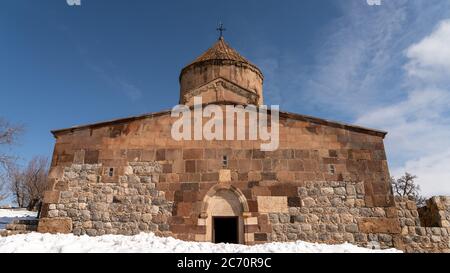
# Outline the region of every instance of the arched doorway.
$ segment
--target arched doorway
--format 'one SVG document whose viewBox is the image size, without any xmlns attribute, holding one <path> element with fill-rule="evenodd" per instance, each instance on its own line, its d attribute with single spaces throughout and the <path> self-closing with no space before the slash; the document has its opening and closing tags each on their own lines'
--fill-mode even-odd
<svg viewBox="0 0 450 273">
<path fill-rule="evenodd" d="M 236 188 L 232 186 L 215 185 L 206 195 L 203 204 L 201 217 L 205 219 L 206 225 L 206 241 L 217 243 L 235 243 L 244 244 L 244 213 L 248 211 L 248 204 L 243 194 Z"/>
</svg>

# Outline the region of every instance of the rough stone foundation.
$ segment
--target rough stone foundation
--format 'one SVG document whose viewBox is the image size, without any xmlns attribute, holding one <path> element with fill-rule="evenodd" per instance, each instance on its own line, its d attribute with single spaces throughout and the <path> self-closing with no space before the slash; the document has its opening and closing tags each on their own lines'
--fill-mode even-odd
<svg viewBox="0 0 450 273">
<path fill-rule="evenodd" d="M 406 198 L 396 198 L 396 202 L 398 210 L 401 229 L 401 234 L 397 236 L 395 246 L 408 252 L 443 252 L 450 253 L 450 230 L 445 219 L 449 219 L 450 215 L 449 211 L 450 205 L 450 197 L 434 197 L 427 201 L 427 207 L 419 209 L 419 211 L 428 210 L 433 211 L 428 214 L 430 218 L 435 219 L 439 218 L 442 221 L 437 221 L 435 226 L 426 226 L 421 224 L 421 220 L 415 202 Z"/>
<path fill-rule="evenodd" d="M 290 206 L 288 213 L 270 213 L 269 217 L 273 229 L 271 236 L 271 241 L 288 241 L 301 240 L 314 242 L 337 243 L 348 242 L 363 246 L 371 245 L 375 247 L 388 248 L 394 246 L 392 234 L 400 232 L 396 209 L 392 207 L 366 207 L 364 199 L 364 183 L 344 182 L 310 182 L 303 186 L 298 187 L 298 206 Z M 294 202 L 295 198 L 290 200 Z"/>
<path fill-rule="evenodd" d="M 161 235 L 168 233 L 169 227 L 167 220 L 171 215 L 173 203 L 166 200 L 164 192 L 154 189 L 162 167 L 154 162 L 141 162 L 139 163 L 131 163 L 120 177 L 119 183 L 115 182 L 107 183 L 100 181 L 103 170 L 101 164 L 74 164 L 70 167 L 65 168 L 63 177 L 59 184 L 65 184 L 64 189 L 60 191 L 55 191 L 59 196 L 51 203 L 46 204 L 46 217 L 60 222 L 70 218 L 73 226 L 68 230 L 61 226 L 59 232 L 72 232 L 76 235 L 86 234 L 90 235 L 117 234 L 130 235 L 142 232 L 154 232 Z M 52 230 L 47 223 L 43 222 L 39 226 L 40 231 Z"/>
</svg>

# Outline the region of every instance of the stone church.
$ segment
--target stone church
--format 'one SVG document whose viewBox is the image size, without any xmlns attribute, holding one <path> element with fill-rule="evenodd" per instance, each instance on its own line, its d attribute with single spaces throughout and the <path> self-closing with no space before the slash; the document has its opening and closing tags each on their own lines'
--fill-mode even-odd
<svg viewBox="0 0 450 273">
<path fill-rule="evenodd" d="M 314 242 L 335 243 L 349 242 L 362 246 L 387 248 L 396 247 L 410 251 L 440 251 L 450 247 L 445 219 L 431 227 L 422 227 L 414 201 L 394 198 L 389 181 L 389 173 L 383 141 L 387 132 L 289 112 L 279 111 L 279 148 L 274 151 L 261 151 L 261 140 L 174 140 L 171 136 L 171 127 L 175 120 L 169 110 L 51 131 L 56 140 L 49 177 L 49 189 L 45 194 L 38 227 L 39 232 L 86 234 L 93 236 L 108 234 L 132 235 L 142 232 L 153 232 L 160 236 L 172 236 L 181 240 L 251 244 L 301 240 Z M 191 63 L 182 69 L 179 78 L 181 104 L 193 106 L 193 97 L 201 97 L 204 105 L 262 105 L 264 100 L 262 71 L 232 48 L 221 36 L 215 44 Z M 439 203 L 448 205 L 448 199 Z"/>
</svg>

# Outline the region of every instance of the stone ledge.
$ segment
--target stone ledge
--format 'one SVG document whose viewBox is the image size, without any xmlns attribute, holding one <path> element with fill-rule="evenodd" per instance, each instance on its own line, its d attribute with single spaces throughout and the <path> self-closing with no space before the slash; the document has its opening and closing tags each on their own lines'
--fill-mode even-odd
<svg viewBox="0 0 450 273">
<path fill-rule="evenodd" d="M 361 218 L 359 219 L 358 220 L 358 225 L 360 232 L 365 233 L 382 233 L 397 234 L 401 232 L 400 223 L 398 219 L 396 218 Z"/>
<path fill-rule="evenodd" d="M 72 219 L 67 217 L 59 217 L 57 218 L 40 218 L 38 226 L 37 231 L 41 233 L 53 233 L 51 234 L 59 233 L 63 233 L 67 234 L 72 232 Z"/>
</svg>

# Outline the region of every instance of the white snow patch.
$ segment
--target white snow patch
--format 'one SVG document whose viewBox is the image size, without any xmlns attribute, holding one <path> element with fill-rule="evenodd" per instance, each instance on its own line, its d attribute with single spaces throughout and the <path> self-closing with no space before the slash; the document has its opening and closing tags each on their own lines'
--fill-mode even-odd
<svg viewBox="0 0 450 273">
<path fill-rule="evenodd" d="M 347 243 L 338 245 L 332 245 L 313 243 L 309 243 L 301 241 L 286 243 L 270 243 L 252 246 L 225 244 L 220 244 L 193 242 L 187 242 L 168 237 L 158 237 L 151 233 L 142 233 L 134 236 L 114 235 L 106 235 L 94 237 L 85 236 L 76 236 L 72 234 L 60 234 L 52 235 L 33 232 L 33 233 L 17 235 L 0 238 L 0 252 L 37 252 L 76 253 L 80 252 L 95 253 L 105 252 L 112 253 L 135 253 L 139 252 L 148 253 L 278 253 L 369 253 L 401 253 L 398 249 L 374 250 L 363 248 Z"/>
<path fill-rule="evenodd" d="M 8 224 L 15 220 L 29 220 L 36 219 L 37 213 L 38 212 L 27 211 L 29 210 L 23 209 L 0 209 L 0 230 L 5 229 L 7 224 Z"/>
</svg>

